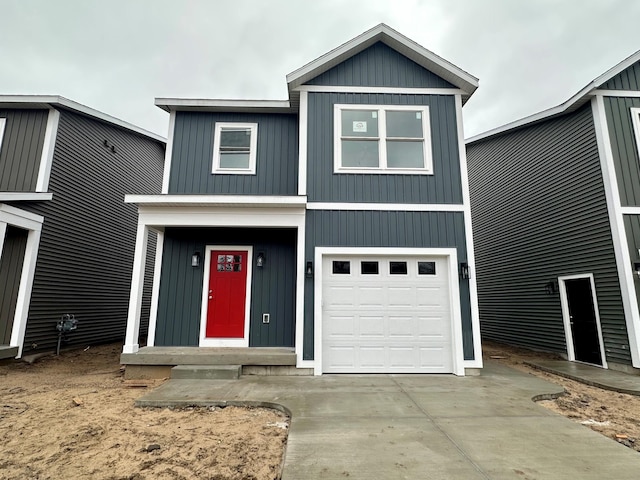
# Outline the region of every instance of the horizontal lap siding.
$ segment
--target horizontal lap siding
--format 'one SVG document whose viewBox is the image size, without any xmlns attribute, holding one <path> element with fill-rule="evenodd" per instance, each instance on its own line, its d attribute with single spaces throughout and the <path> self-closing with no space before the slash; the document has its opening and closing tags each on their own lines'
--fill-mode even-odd
<svg viewBox="0 0 640 480">
<path fill-rule="evenodd" d="M 372 202 L 395 203 L 433 203 L 462 204 L 462 196 L 455 105 L 454 97 L 450 95 L 355 94 L 309 93 L 308 154 L 307 176 L 308 180 L 308 200 L 316 202 Z M 434 175 L 334 174 L 334 141 L 333 120 L 335 104 L 401 105 L 429 105 Z"/>
<path fill-rule="evenodd" d="M 313 85 L 354 86 L 396 87 L 415 88 L 455 88 L 454 86 L 381 42 L 375 44 L 311 80 L 306 84 Z"/>
<path fill-rule="evenodd" d="M 576 112 L 504 135 L 467 145 L 481 329 L 484 338 L 550 351 L 567 352 L 559 294 L 547 295 L 544 285 L 560 276 L 587 273 L 594 273 L 606 352 L 609 362 L 630 363 L 629 349 L 597 146 L 590 104 Z"/>
<path fill-rule="evenodd" d="M 270 114 L 240 114 L 228 113 L 224 114 L 201 112 L 177 112 L 176 117 L 169 189 L 169 194 L 225 194 L 248 195 L 297 195 L 298 141 L 298 115 Z M 256 175 L 244 175 L 212 174 L 215 122 L 258 123 L 257 144 Z"/>
<path fill-rule="evenodd" d="M 7 192 L 35 192 L 45 134 L 48 115 L 48 110 L 6 110 L 0 109 L 0 119 L 5 117 L 6 121 L 0 152 L 0 191 Z"/>
<path fill-rule="evenodd" d="M 462 213 L 442 212 L 359 211 L 333 211 L 308 210 L 306 221 L 306 246 L 305 253 L 306 261 L 314 261 L 315 247 L 360 247 L 433 248 L 456 248 L 459 262 L 467 261 L 465 239 L 464 218 Z M 314 278 L 305 278 L 305 312 L 304 359 L 313 359 L 314 331 L 313 313 L 314 297 Z M 460 284 L 464 354 L 465 359 L 473 359 L 473 343 L 470 308 L 468 281 L 464 280 Z"/>
<path fill-rule="evenodd" d="M 164 145 L 158 142 L 74 113 L 62 110 L 52 167 L 49 191 L 53 193 L 53 200 L 48 202 L 14 205 L 45 216 L 36 269 L 25 341 L 25 354 L 33 348 L 40 350 L 54 348 L 57 337 L 55 323 L 64 314 L 73 314 L 79 321 L 78 329 L 69 336 L 69 345 L 86 345 L 123 339 L 126 325 L 137 222 L 136 205 L 124 204 L 124 195 L 130 193 L 149 194 L 160 193 Z M 154 242 L 149 245 L 147 263 L 153 268 Z M 145 305 L 149 302 L 151 270 L 147 275 Z M 104 140 L 115 146 L 116 154 L 103 145 Z M 141 330 L 145 332 L 148 319 L 143 317 Z"/>
<path fill-rule="evenodd" d="M 205 246 L 212 245 L 252 246 L 254 259 L 258 252 L 263 252 L 266 260 L 262 268 L 255 267 L 255 262 L 252 258 L 252 273 L 250 325 L 250 346 L 293 347 L 295 334 L 295 287 L 296 283 L 295 254 L 296 231 L 288 229 L 226 229 L 222 228 L 200 229 L 183 229 L 167 228 L 165 232 L 155 346 L 197 346 L 199 342 L 203 285 L 205 262 Z M 191 267 L 191 257 L 194 252 L 200 252 L 202 259 L 201 265 L 197 268 Z M 262 313 L 270 313 L 270 324 L 262 324 Z"/>
</svg>

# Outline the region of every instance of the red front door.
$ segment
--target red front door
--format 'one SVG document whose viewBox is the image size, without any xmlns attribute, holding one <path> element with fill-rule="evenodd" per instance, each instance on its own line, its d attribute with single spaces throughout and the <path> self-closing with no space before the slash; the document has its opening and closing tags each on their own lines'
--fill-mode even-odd
<svg viewBox="0 0 640 480">
<path fill-rule="evenodd" d="M 245 329 L 246 282 L 247 278 L 247 251 L 239 251 L 213 250 L 211 254 L 208 298 L 207 309 L 206 338 L 243 338 Z"/>
</svg>

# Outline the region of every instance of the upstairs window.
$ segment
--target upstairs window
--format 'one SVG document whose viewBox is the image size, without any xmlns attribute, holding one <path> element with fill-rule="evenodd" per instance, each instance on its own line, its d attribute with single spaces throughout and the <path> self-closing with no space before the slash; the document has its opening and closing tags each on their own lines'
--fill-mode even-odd
<svg viewBox="0 0 640 480">
<path fill-rule="evenodd" d="M 214 156 L 212 173 L 225 174 L 255 174 L 256 168 L 257 130 L 257 124 L 253 123 L 215 123 L 214 148 Z"/>
<path fill-rule="evenodd" d="M 334 172 L 339 173 L 418 174 L 433 174 L 430 133 L 429 110 L 427 106 L 404 106 L 335 105 L 334 116 L 335 141 L 334 150 Z"/>
</svg>

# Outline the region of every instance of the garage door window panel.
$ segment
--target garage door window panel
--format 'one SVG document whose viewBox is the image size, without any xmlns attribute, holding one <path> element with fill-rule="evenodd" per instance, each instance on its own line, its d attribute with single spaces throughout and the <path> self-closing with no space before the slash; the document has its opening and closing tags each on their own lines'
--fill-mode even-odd
<svg viewBox="0 0 640 480">
<path fill-rule="evenodd" d="M 378 275 L 379 273 L 379 263 L 376 261 L 362 261 L 361 264 L 361 274 L 364 275 Z"/>
<path fill-rule="evenodd" d="M 418 262 L 418 274 L 421 275 L 436 275 L 436 266 L 435 262 Z"/>
<path fill-rule="evenodd" d="M 350 262 L 348 261 L 333 261 L 332 264 L 332 270 L 333 274 L 342 275 L 349 275 L 350 273 Z"/>
<path fill-rule="evenodd" d="M 393 275 L 407 275 L 407 262 L 401 261 L 400 262 L 396 261 L 391 261 L 393 262 L 389 262 L 390 274 Z"/>
</svg>

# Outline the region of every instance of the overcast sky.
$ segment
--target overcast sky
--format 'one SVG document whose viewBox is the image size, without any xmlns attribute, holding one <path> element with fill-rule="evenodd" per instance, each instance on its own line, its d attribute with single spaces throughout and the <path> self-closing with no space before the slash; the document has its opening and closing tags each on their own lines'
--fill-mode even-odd
<svg viewBox="0 0 640 480">
<path fill-rule="evenodd" d="M 600 74 L 640 49 L 640 0 L 629 0 L 295 0 L 0 0 L 0 94 L 47 94 L 60 95 L 166 136 L 169 115 L 153 105 L 155 97 L 259 99 L 287 99 L 286 74 L 382 22 L 480 79 L 480 86 L 464 109 L 465 133 L 468 137 L 563 102 Z"/>
</svg>

